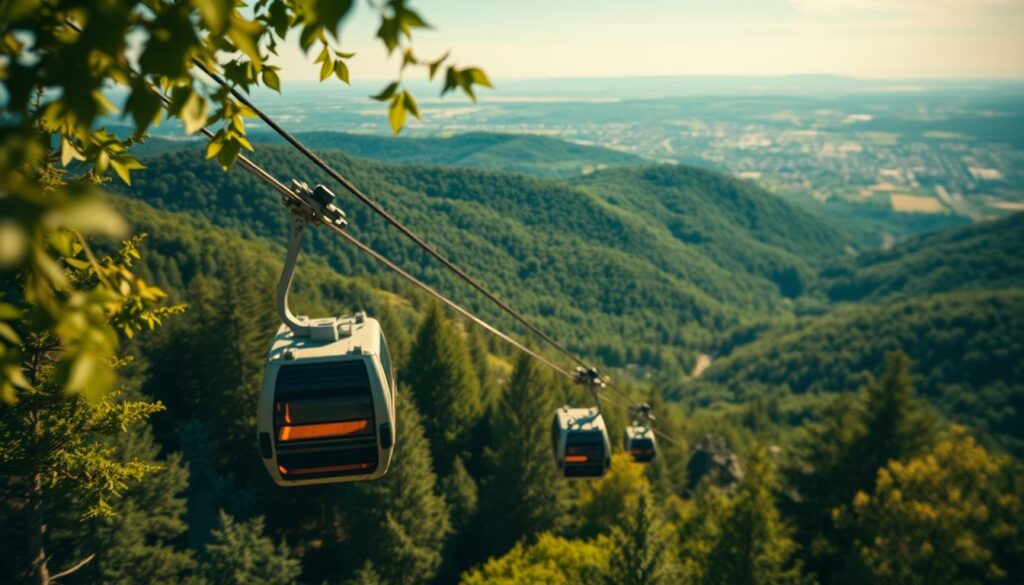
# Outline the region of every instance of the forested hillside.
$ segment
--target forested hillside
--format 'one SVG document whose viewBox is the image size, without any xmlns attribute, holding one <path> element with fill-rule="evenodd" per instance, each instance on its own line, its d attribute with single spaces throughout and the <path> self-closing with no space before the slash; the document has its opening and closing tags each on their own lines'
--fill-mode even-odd
<svg viewBox="0 0 1024 585">
<path fill-rule="evenodd" d="M 717 399 L 745 403 L 767 394 L 792 404 L 808 404 L 808 397 L 850 391 L 866 384 L 888 350 L 901 347 L 913 360 L 920 391 L 949 418 L 960 422 L 1017 453 L 1024 453 L 1024 369 L 1024 265 L 1019 252 L 1024 244 L 1024 214 L 911 239 L 886 250 L 868 252 L 854 258 L 840 259 L 824 269 L 816 290 L 824 290 L 836 305 L 818 309 L 815 315 L 736 329 L 719 348 L 722 355 L 688 391 L 703 405 Z"/>
<path fill-rule="evenodd" d="M 602 170 L 582 188 L 515 175 L 437 167 L 379 164 L 329 151 L 326 158 L 350 175 L 352 180 L 501 295 L 583 351 L 613 365 L 638 362 L 668 365 L 692 361 L 693 351 L 709 344 L 712 334 L 750 313 L 779 314 L 786 309 L 785 297 L 801 290 L 816 261 L 841 253 L 846 240 L 819 225 L 815 219 L 754 188 L 713 173 L 693 169 L 633 170 L 638 183 L 653 173 L 688 182 L 688 188 L 651 186 L 651 195 L 676 212 L 708 220 L 699 242 L 636 211 L 648 202 L 636 191 L 601 182 Z M 286 218 L 275 196 L 243 173 L 222 173 L 216 166 L 202 163 L 199 151 L 183 150 L 145 159 L 147 169 L 136 173 L 130 194 L 159 208 L 199 213 L 219 225 L 235 227 L 245 233 L 283 239 Z M 357 202 L 341 196 L 354 234 L 446 290 L 462 289 Z M 306 162 L 284 148 L 265 146 L 256 158 L 278 176 L 303 179 L 318 176 Z M 366 272 L 365 264 L 335 239 L 314 235 L 309 246 L 341 273 Z M 462 297 L 472 306 L 480 308 L 475 294 Z M 742 235 L 755 224 L 754 235 Z"/>
<path fill-rule="evenodd" d="M 862 387 L 879 368 L 885 353 L 901 347 L 914 361 L 915 380 L 921 392 L 949 418 L 971 426 L 979 432 L 992 434 L 1020 454 L 1024 445 L 1024 339 L 1024 288 L 1011 290 L 945 294 L 881 305 L 853 305 L 840 308 L 824 316 L 803 318 L 773 328 L 753 342 L 741 346 L 706 370 L 699 385 L 711 385 L 702 401 L 719 398 L 747 403 L 762 395 L 785 396 L 790 393 L 817 395 L 851 391 Z"/>
<path fill-rule="evenodd" d="M 1024 212 L 1003 219 L 939 232 L 912 239 L 890 249 L 866 253 L 831 266 L 822 273 L 821 287 L 832 301 L 881 301 L 894 298 L 957 290 L 986 290 L 1024 285 Z"/>
<path fill-rule="evenodd" d="M 57 559 L 93 558 L 65 582 L 322 583 L 412 585 L 423 583 L 563 583 L 597 579 L 610 583 L 839 583 L 883 581 L 893 574 L 935 573 L 927 546 L 954 560 L 940 572 L 957 582 L 1014 583 L 1021 575 L 1019 464 L 993 452 L 1020 450 L 1022 290 L 962 291 L 887 303 L 818 304 L 818 315 L 795 318 L 787 294 L 817 294 L 816 272 L 843 260 L 844 239 L 767 196 L 715 174 L 673 167 L 587 177 L 580 187 L 493 173 L 382 165 L 335 155 L 361 181 L 460 262 L 479 271 L 583 349 L 664 372 L 678 369 L 688 348 L 716 347 L 725 352 L 696 383 L 661 387 L 616 383 L 632 400 L 652 402 L 661 439 L 656 461 L 644 467 L 617 451 L 609 476 L 595 482 L 560 482 L 550 461 L 550 415 L 559 404 L 586 404 L 587 396 L 464 323 L 452 319 L 423 297 L 313 229 L 300 262 L 294 303 L 298 311 L 320 316 L 365 309 L 382 321 L 398 370 L 398 450 L 387 477 L 375 482 L 287 489 L 272 485 L 252 442 L 267 342 L 277 325 L 273 292 L 283 253 L 286 219 L 275 198 L 235 173 L 225 174 L 185 150 L 152 157 L 130 193 L 115 202 L 136 233 L 148 233 L 133 270 L 188 308 L 128 341 L 124 352 L 135 357 L 120 369 L 121 401 L 161 401 L 149 422 L 90 430 L 81 440 L 113 446 L 104 456 L 148 467 L 146 477 L 127 481 L 99 518 L 68 492 L 47 492 L 48 551 Z M 355 206 L 349 206 L 353 231 L 438 283 L 471 298 Z M 10 506 L 0 509 L 6 546 L 0 553 L 0 580 L 22 581 L 24 516 Z M 615 450 L 629 416 L 619 399 L 604 406 Z M 281 173 L 303 167 L 265 146 L 260 156 Z M 0 440 L 14 441 L 21 418 L 0 417 Z M 959 557 L 956 538 L 971 532 L 979 557 Z M 895 530 L 916 544 L 911 554 L 882 537 Z M 771 268 L 789 265 L 791 280 L 773 280 Z M 787 242 L 776 234 L 792 223 L 798 236 Z M 639 343 L 652 329 L 676 336 Z M 914 515 L 923 505 L 939 510 L 923 522 Z M 948 420 L 966 422 L 986 447 Z M 96 246 L 100 255 L 116 251 L 115 241 Z M 965 519 L 958 512 L 966 503 L 980 513 Z M 500 280 L 507 263 L 517 279 Z M 529 301 L 543 294 L 551 309 Z M 703 228 L 696 238 L 681 222 Z M 594 234 L 618 234 L 611 243 Z"/>
</svg>

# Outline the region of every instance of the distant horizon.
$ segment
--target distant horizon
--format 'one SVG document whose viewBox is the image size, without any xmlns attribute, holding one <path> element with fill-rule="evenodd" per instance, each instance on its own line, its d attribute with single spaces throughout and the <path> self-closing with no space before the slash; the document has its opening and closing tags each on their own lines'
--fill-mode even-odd
<svg viewBox="0 0 1024 585">
<path fill-rule="evenodd" d="M 491 2 L 468 11 L 458 0 L 413 0 L 410 4 L 433 28 L 414 30 L 413 45 L 419 58 L 430 60 L 450 50 L 453 63 L 483 67 L 493 79 L 537 80 L 541 79 L 706 76 L 771 77 L 794 75 L 831 75 L 869 79 L 1024 79 L 1024 0 L 904 0 L 898 3 L 881 0 L 718 0 L 712 3 L 693 0 L 647 0 L 641 3 L 623 3 L 612 0 L 545 2 L 538 0 Z M 353 13 L 342 29 L 340 46 L 357 55 L 349 62 L 353 79 L 394 79 L 402 57 L 397 52 L 389 57 L 375 36 L 374 12 L 362 3 L 355 3 Z M 303 55 L 294 38 L 281 45 L 281 77 L 290 80 L 319 79 L 315 55 Z"/>
</svg>

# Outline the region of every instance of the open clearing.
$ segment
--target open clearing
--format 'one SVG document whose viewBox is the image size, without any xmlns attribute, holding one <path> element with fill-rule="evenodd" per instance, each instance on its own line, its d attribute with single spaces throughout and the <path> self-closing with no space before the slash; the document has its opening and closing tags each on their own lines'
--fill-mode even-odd
<svg viewBox="0 0 1024 585">
<path fill-rule="evenodd" d="M 941 213 L 945 210 L 942 205 L 935 197 L 906 194 L 900 194 L 894 193 L 890 195 L 890 199 L 893 210 L 897 212 L 918 213 Z"/>
</svg>

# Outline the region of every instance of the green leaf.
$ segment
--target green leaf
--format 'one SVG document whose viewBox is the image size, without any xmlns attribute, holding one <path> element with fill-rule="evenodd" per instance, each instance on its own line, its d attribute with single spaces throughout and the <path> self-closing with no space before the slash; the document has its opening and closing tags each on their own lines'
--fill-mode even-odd
<svg viewBox="0 0 1024 585">
<path fill-rule="evenodd" d="M 352 7 L 352 0 L 312 0 L 312 12 L 315 23 L 324 28 L 336 39 L 338 38 L 338 30 L 342 20 Z"/>
<path fill-rule="evenodd" d="M 393 82 L 387 86 L 378 94 L 370 97 L 373 99 L 379 101 L 386 101 L 392 98 L 397 90 L 399 86 L 399 82 Z"/>
<path fill-rule="evenodd" d="M 463 74 L 468 75 L 472 82 L 478 85 L 489 88 L 494 88 L 484 71 L 474 66 L 463 71 Z"/>
<path fill-rule="evenodd" d="M 379 37 L 386 46 L 389 56 L 398 45 L 399 41 L 399 24 L 396 18 L 383 17 L 376 36 Z"/>
<path fill-rule="evenodd" d="M 274 30 L 278 37 L 284 38 L 291 24 L 292 20 L 287 6 L 283 0 L 275 0 L 271 4 L 267 12 L 267 22 Z"/>
<path fill-rule="evenodd" d="M 408 36 L 410 28 L 429 28 L 429 26 L 421 16 L 416 12 L 414 10 L 403 7 L 397 14 L 403 29 Z"/>
<path fill-rule="evenodd" d="M 442 64 L 450 55 L 450 50 L 436 60 L 429 63 L 429 79 L 432 81 L 436 73 Z"/>
<path fill-rule="evenodd" d="M 206 125 L 208 116 L 208 103 L 199 93 L 192 91 L 183 105 L 178 115 L 184 124 L 186 133 L 191 134 L 201 129 Z"/>
<path fill-rule="evenodd" d="M 406 117 L 406 111 L 404 97 L 404 93 L 397 94 L 392 98 L 388 116 L 391 127 L 394 134 L 399 134 L 405 123 Z"/>
<path fill-rule="evenodd" d="M 280 93 L 280 81 L 279 77 L 275 71 L 269 67 L 265 67 L 262 72 L 263 83 L 268 87 Z"/>
<path fill-rule="evenodd" d="M 356 55 L 356 53 L 352 52 L 349 53 L 336 50 L 335 53 L 338 58 L 343 59 L 350 59 Z"/>
<path fill-rule="evenodd" d="M 61 162 L 63 166 L 67 166 L 72 160 L 77 160 L 84 161 L 85 157 L 81 153 L 67 138 L 61 137 Z"/>
<path fill-rule="evenodd" d="M 223 135 L 217 134 L 208 144 L 206 150 L 205 157 L 207 160 L 212 158 L 219 153 L 223 146 Z"/>
<path fill-rule="evenodd" d="M 131 185 L 129 171 L 121 163 L 114 159 L 111 159 L 110 166 L 126 185 Z"/>
<path fill-rule="evenodd" d="M 217 160 L 221 165 L 223 170 L 227 171 L 235 161 L 241 149 L 239 142 L 226 136 L 222 147 L 217 154 Z"/>
<path fill-rule="evenodd" d="M 256 64 L 262 64 L 262 60 L 258 48 L 258 41 L 264 29 L 259 23 L 247 20 L 237 15 L 232 15 L 228 32 L 228 36 L 238 49 L 244 53 Z"/>
<path fill-rule="evenodd" d="M 335 62 L 334 69 L 335 74 L 338 78 L 340 80 L 347 84 L 351 83 L 350 82 L 348 66 L 340 59 Z"/>
<path fill-rule="evenodd" d="M 408 112 L 418 119 L 422 120 L 417 104 L 412 95 L 407 91 L 403 92 L 405 107 Z"/>
<path fill-rule="evenodd" d="M 311 24 L 304 26 L 300 34 L 300 46 L 304 52 L 308 52 L 309 48 L 319 39 L 322 37 L 322 27 Z"/>
<path fill-rule="evenodd" d="M 216 34 L 221 34 L 226 30 L 230 17 L 234 9 L 234 0 L 192 0 L 191 3 L 198 11 L 204 23 L 211 33 Z"/>
<path fill-rule="evenodd" d="M 125 103 L 125 108 L 131 115 L 137 131 L 142 131 L 159 121 L 163 111 L 162 102 L 153 90 L 144 84 L 137 84 Z"/>
<path fill-rule="evenodd" d="M 331 76 L 334 70 L 334 66 L 332 60 L 328 58 L 323 61 L 320 72 L 320 80 L 321 82 Z"/>
</svg>

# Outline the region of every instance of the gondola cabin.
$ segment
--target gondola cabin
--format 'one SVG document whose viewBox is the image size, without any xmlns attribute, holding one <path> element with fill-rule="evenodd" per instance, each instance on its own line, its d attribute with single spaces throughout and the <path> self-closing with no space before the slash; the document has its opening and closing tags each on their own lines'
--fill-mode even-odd
<svg viewBox="0 0 1024 585">
<path fill-rule="evenodd" d="M 657 448 L 655 436 L 653 430 L 648 426 L 632 425 L 626 427 L 624 438 L 624 449 L 631 455 L 633 462 L 644 463 L 648 463 L 654 460 L 657 452 Z"/>
<path fill-rule="evenodd" d="M 297 337 L 287 325 L 280 328 L 271 347 L 258 410 L 258 446 L 265 465 L 273 480 L 282 487 L 376 479 L 387 473 L 395 443 L 395 381 L 389 352 L 379 323 L 361 313 L 353 317 L 309 320 L 311 336 Z"/>
<path fill-rule="evenodd" d="M 585 479 L 602 477 L 611 465 L 611 447 L 604 419 L 597 407 L 585 408 L 573 408 L 565 406 L 556 411 L 552 426 L 552 443 L 556 468 L 559 476 L 568 479 Z"/>
</svg>

